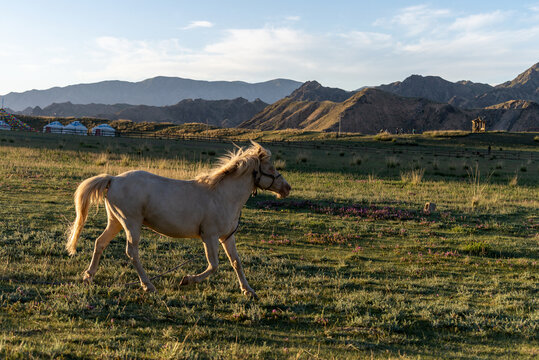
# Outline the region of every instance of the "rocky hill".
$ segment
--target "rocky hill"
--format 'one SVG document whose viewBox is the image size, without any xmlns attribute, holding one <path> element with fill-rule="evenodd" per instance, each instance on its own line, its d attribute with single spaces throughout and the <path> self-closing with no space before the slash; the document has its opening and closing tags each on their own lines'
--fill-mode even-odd
<svg viewBox="0 0 539 360">
<path fill-rule="evenodd" d="M 421 98 L 400 96 L 374 88 L 367 88 L 356 93 L 343 102 L 298 100 L 292 95 L 270 105 L 251 119 L 241 124 L 240 127 L 264 130 L 273 130 L 291 128 L 322 131 L 338 131 L 340 123 L 341 131 L 371 134 L 384 130 L 394 132 L 401 129 L 407 132 L 415 131 L 461 129 L 470 129 L 470 121 L 480 115 L 487 120 L 487 128 L 492 130 L 531 131 L 539 127 L 539 105 L 532 102 L 511 102 L 484 109 L 463 110 L 450 104 L 437 102 Z M 304 99 L 312 98 L 308 93 L 313 84 L 307 83 L 295 92 L 303 94 Z"/>
<path fill-rule="evenodd" d="M 324 87 L 316 81 L 307 81 L 287 97 L 295 101 L 322 101 L 326 100 L 336 102 L 340 102 L 344 101 L 354 94 L 356 92 L 350 92 L 337 88 Z"/>
<path fill-rule="evenodd" d="M 161 106 L 173 105 L 184 99 L 197 99 L 213 100 L 234 99 L 240 97 L 253 101 L 258 98 L 267 103 L 271 103 L 288 95 L 300 86 L 300 82 L 284 79 L 279 79 L 258 83 L 249 83 L 238 81 L 202 81 L 171 77 L 157 77 L 138 82 L 116 81 L 105 81 L 96 83 L 72 85 L 64 87 L 56 87 L 45 90 L 32 90 L 20 93 L 10 93 L 3 96 L 5 105 L 16 111 L 21 111 L 25 108 L 38 106 L 42 108 L 54 103 L 61 103 L 70 102 L 74 104 L 123 104 Z"/>
<path fill-rule="evenodd" d="M 483 94 L 493 88 L 487 84 L 475 83 L 468 81 L 461 81 L 454 83 L 437 76 L 427 76 L 413 75 L 400 82 L 395 82 L 390 84 L 378 86 L 378 89 L 396 94 L 401 96 L 410 97 L 420 97 L 439 102 L 447 103 L 455 97 L 467 99 Z"/>
<path fill-rule="evenodd" d="M 393 131 L 397 128 L 409 131 L 415 129 L 419 131 L 439 129 L 454 129 L 463 127 L 470 119 L 470 114 L 450 105 L 438 103 L 424 99 L 402 97 L 373 88 L 368 88 L 358 92 L 343 102 L 321 101 L 297 101 L 290 97 L 281 100 L 269 106 L 250 120 L 243 123 L 239 127 L 254 128 L 265 130 L 272 130 L 288 128 L 295 128 L 322 131 L 338 131 L 340 121 L 341 131 L 349 132 L 376 133 L 382 130 L 388 129 Z"/>
<path fill-rule="evenodd" d="M 73 104 L 69 102 L 59 104 L 55 103 L 42 109 L 38 107 L 27 109 L 20 114 L 32 116 L 77 117 L 92 117 L 111 120 L 124 119 L 131 120 L 135 122 L 169 122 L 175 124 L 180 124 L 196 122 L 222 127 L 233 127 L 249 119 L 269 105 L 259 99 L 251 102 L 243 98 L 238 98 L 231 100 L 205 100 L 199 99 L 193 100 L 189 99 L 183 100 L 173 106 L 155 106 L 119 104 L 110 105 L 98 104 Z"/>
<path fill-rule="evenodd" d="M 539 62 L 519 75 L 515 79 L 493 87 L 486 84 L 475 83 L 468 81 L 461 81 L 454 83 L 450 82 L 439 77 L 431 76 L 424 77 L 417 75 L 412 75 L 403 81 L 379 86 L 378 89 L 394 93 L 398 95 L 410 97 L 422 97 L 431 100 L 441 102 L 446 102 L 461 108 L 482 108 L 505 102 L 512 100 L 523 100 L 539 102 Z"/>
<path fill-rule="evenodd" d="M 488 107 L 482 110 L 477 110 L 477 115 L 483 117 L 487 122 L 487 128 L 491 130 L 503 130 L 516 132 L 525 131 L 539 131 L 539 104 L 534 102 L 519 100 L 510 100 L 510 101 Z"/>
</svg>

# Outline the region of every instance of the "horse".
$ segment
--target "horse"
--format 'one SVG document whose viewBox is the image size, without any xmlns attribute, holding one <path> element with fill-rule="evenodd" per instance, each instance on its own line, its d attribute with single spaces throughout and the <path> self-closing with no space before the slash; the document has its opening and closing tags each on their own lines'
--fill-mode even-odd
<svg viewBox="0 0 539 360">
<path fill-rule="evenodd" d="M 180 286 L 201 282 L 217 270 L 219 245 L 221 243 L 237 276 L 242 294 L 256 298 L 256 294 L 246 280 L 236 247 L 235 235 L 238 225 L 241 210 L 250 196 L 258 190 L 267 190 L 282 198 L 288 197 L 291 187 L 282 175 L 276 170 L 271 161 L 271 152 L 252 140 L 250 146 L 232 151 L 220 158 L 217 164 L 209 172 L 198 175 L 192 180 L 177 180 L 159 176 L 145 171 L 135 170 L 126 172 L 116 176 L 102 174 L 84 180 L 78 187 L 74 196 L 76 217 L 70 229 L 66 250 L 71 255 L 75 255 L 77 242 L 88 216 L 88 210 L 91 205 L 104 201 L 108 220 L 106 228 L 96 240 L 92 259 L 88 268 L 83 275 L 83 283 L 91 283 L 98 267 L 101 255 L 110 242 L 123 228 L 126 235 L 126 253 L 136 269 L 142 288 L 146 291 L 156 291 L 155 286 L 151 282 L 140 261 L 138 248 L 142 224 L 160 234 L 175 238 L 200 238 L 203 243 L 208 264 L 206 270 L 198 274 L 183 276 Z"/>
</svg>

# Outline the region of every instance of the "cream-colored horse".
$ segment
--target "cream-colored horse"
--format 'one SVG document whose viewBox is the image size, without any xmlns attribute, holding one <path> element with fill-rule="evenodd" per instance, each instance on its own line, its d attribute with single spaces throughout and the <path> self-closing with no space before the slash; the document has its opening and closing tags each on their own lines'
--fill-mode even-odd
<svg viewBox="0 0 539 360">
<path fill-rule="evenodd" d="M 108 225 L 102 234 L 96 239 L 94 253 L 90 264 L 84 275 L 84 282 L 90 282 L 96 273 L 102 252 L 123 227 L 127 240 L 126 252 L 136 268 L 143 289 L 149 291 L 155 290 L 142 266 L 139 256 L 138 248 L 142 224 L 163 235 L 178 238 L 201 238 L 204 244 L 208 265 L 207 269 L 198 275 L 186 275 L 181 282 L 181 286 L 200 282 L 217 270 L 219 245 L 220 241 L 238 277 L 242 292 L 247 295 L 257 296 L 246 280 L 236 248 L 234 233 L 237 227 L 241 210 L 251 194 L 258 189 L 268 190 L 275 193 L 281 198 L 287 197 L 292 188 L 270 162 L 271 153 L 255 142 L 249 148 L 237 150 L 222 158 L 219 165 L 207 174 L 199 175 L 195 180 L 187 181 L 170 179 L 142 171 L 130 171 L 117 176 L 103 174 L 87 179 L 80 184 L 75 194 L 76 219 L 72 226 L 66 249 L 72 256 L 76 251 L 77 240 L 87 218 L 89 206 L 104 199 L 108 220 Z"/>
</svg>

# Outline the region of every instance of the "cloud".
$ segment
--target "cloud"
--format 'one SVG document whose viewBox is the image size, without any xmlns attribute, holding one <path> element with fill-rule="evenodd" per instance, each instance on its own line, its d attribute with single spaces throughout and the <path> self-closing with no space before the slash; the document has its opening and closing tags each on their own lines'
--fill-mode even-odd
<svg viewBox="0 0 539 360">
<path fill-rule="evenodd" d="M 415 36 L 428 31 L 433 28 L 440 19 L 446 18 L 451 15 L 451 11 L 447 9 L 435 9 L 427 5 L 418 5 L 401 9 L 397 14 L 390 18 L 383 18 L 377 19 L 374 23 L 375 26 L 383 26 L 391 28 L 396 26 L 402 28 L 407 36 Z"/>
<path fill-rule="evenodd" d="M 471 15 L 457 18 L 449 28 L 450 30 L 463 31 L 470 31 L 477 30 L 488 27 L 492 25 L 502 24 L 505 19 L 511 14 L 509 13 L 498 10 L 490 13 L 475 14 Z"/>
<path fill-rule="evenodd" d="M 299 28 L 298 24 L 219 30 L 215 38 L 194 48 L 185 47 L 180 39 L 167 39 L 159 41 L 144 41 L 113 37 L 101 37 L 96 40 L 89 55 L 90 62 L 79 75 L 87 81 L 110 79 L 140 80 L 157 75 L 177 76 L 208 80 L 241 80 L 254 82 L 283 77 L 301 81 L 315 79 L 326 85 L 354 89 L 364 85 L 374 85 L 400 80 L 413 73 L 428 75 L 439 75 L 451 81 L 464 79 L 495 84 L 509 79 L 539 60 L 539 48 L 529 45 L 539 43 L 539 25 L 532 21 L 534 14 L 496 11 L 463 15 L 422 5 L 403 9 L 391 17 L 375 21 L 379 27 L 369 31 L 323 32 L 315 33 Z"/>
<path fill-rule="evenodd" d="M 190 22 L 190 24 L 182 28 L 182 30 L 188 30 L 198 28 L 210 28 L 214 26 L 214 24 L 208 21 L 202 20 L 198 20 L 200 21 L 194 21 Z"/>
</svg>

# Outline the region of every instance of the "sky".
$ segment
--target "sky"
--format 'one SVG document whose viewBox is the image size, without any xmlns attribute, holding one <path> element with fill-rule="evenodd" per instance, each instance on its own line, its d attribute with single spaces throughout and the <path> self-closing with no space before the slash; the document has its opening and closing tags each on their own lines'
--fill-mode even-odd
<svg viewBox="0 0 539 360">
<path fill-rule="evenodd" d="M 139 81 L 156 76 L 171 76 L 202 80 L 218 80 L 258 82 L 281 78 L 299 81 L 316 80 L 325 86 L 337 87 L 350 90 L 402 80 L 413 74 L 440 76 L 449 81 L 468 80 L 495 85 L 512 79 L 539 61 L 539 1 L 482 0 L 478 1 L 351 1 L 305 1 L 173 0 L 78 0 L 60 1 L 0 0 L 1 36 L 0 49 L 0 94 L 107 80 Z"/>
</svg>

